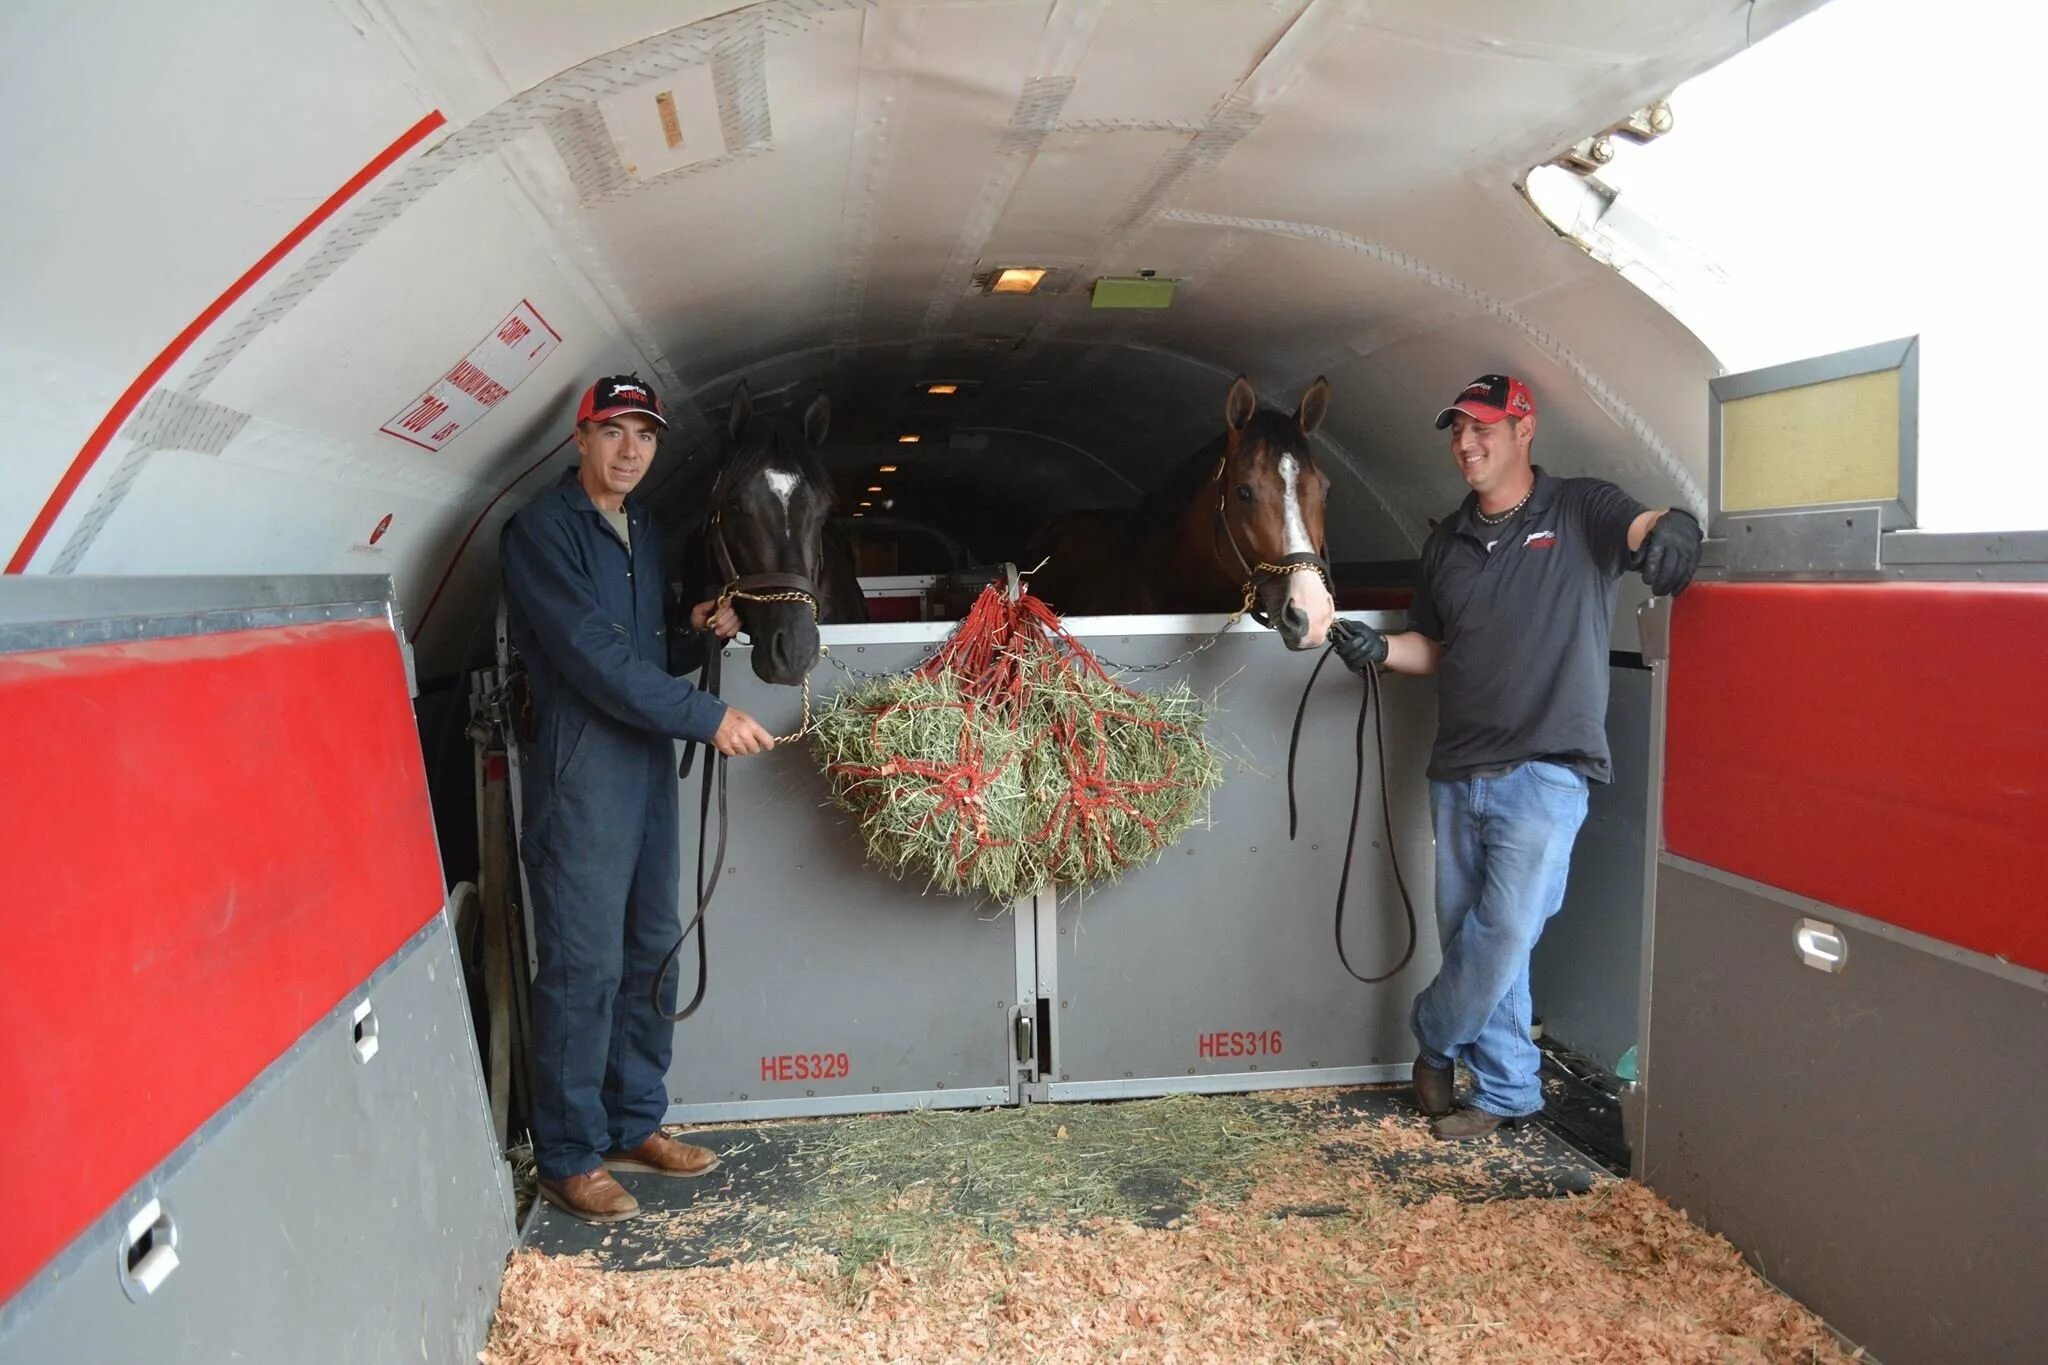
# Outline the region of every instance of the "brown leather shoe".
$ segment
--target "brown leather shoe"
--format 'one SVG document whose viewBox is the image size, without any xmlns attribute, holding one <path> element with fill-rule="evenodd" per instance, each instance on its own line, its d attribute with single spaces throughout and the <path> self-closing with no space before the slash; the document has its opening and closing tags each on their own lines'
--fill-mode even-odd
<svg viewBox="0 0 2048 1365">
<path fill-rule="evenodd" d="M 1422 1113 L 1433 1118 L 1449 1115 L 1453 1111 L 1454 1068 L 1436 1068 L 1418 1057 L 1413 1065 L 1412 1080 L 1417 1104 Z"/>
<path fill-rule="evenodd" d="M 604 1164 L 609 1170 L 686 1177 L 703 1176 L 721 1164 L 716 1154 L 703 1147 L 678 1142 L 657 1131 L 632 1149 L 608 1154 Z"/>
<path fill-rule="evenodd" d="M 557 1181 L 543 1178 L 538 1181 L 539 1194 L 549 1202 L 578 1218 L 592 1223 L 609 1223 L 623 1221 L 637 1214 L 640 1206 L 634 1196 L 620 1185 L 604 1167 L 600 1166 L 591 1171 Z"/>
<path fill-rule="evenodd" d="M 1434 1134 L 1439 1140 L 1466 1141 L 1487 1137 L 1503 1127 L 1511 1129 L 1520 1127 L 1532 1120 L 1535 1115 L 1519 1116 L 1501 1116 L 1478 1108 L 1460 1107 L 1448 1115 L 1434 1119 L 1431 1125 Z"/>
</svg>

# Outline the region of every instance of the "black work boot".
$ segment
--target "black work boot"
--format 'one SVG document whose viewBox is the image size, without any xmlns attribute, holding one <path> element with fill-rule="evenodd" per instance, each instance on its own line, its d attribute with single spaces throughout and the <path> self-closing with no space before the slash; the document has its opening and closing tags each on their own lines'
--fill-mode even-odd
<svg viewBox="0 0 2048 1365">
<path fill-rule="evenodd" d="M 1434 1134 L 1439 1140 L 1466 1141 L 1484 1138 L 1503 1128 L 1517 1128 L 1529 1122 L 1534 1116 L 1502 1116 L 1478 1108 L 1460 1107 L 1448 1115 L 1434 1119 L 1431 1125 Z"/>
<path fill-rule="evenodd" d="M 1454 1067 L 1438 1068 L 1417 1057 L 1413 1067 L 1413 1086 L 1417 1104 L 1422 1113 L 1433 1118 L 1449 1115 L 1453 1111 Z"/>
</svg>

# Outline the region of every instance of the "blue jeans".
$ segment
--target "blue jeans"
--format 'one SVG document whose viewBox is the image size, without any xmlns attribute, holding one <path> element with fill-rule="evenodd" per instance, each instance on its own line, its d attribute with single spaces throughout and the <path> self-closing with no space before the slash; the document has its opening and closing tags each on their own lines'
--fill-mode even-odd
<svg viewBox="0 0 2048 1365">
<path fill-rule="evenodd" d="M 1588 780 L 1571 769 L 1549 762 L 1529 762 L 1500 777 L 1432 783 L 1432 812 L 1436 841 L 1436 908 L 1443 959 L 1439 974 L 1416 998 L 1410 1019 L 1425 1062 L 1439 1067 L 1463 1062 L 1475 1078 L 1474 1107 L 1510 1118 L 1540 1111 L 1544 1104 L 1538 1074 L 1541 1054 L 1531 1041 L 1530 956 L 1544 926 L 1562 905 L 1573 842 L 1587 812 Z"/>
</svg>

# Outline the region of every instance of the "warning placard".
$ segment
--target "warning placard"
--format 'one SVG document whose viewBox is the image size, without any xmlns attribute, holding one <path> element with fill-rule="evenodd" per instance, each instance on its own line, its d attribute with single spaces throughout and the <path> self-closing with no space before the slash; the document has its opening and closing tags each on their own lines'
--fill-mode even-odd
<svg viewBox="0 0 2048 1365">
<path fill-rule="evenodd" d="M 523 298 L 502 323 L 428 390 L 380 428 L 383 433 L 436 453 L 515 389 L 560 343 L 561 337 Z"/>
</svg>

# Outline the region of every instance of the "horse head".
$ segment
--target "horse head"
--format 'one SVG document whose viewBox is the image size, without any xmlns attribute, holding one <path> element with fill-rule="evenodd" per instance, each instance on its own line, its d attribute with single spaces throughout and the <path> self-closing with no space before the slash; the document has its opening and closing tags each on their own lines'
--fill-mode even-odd
<svg viewBox="0 0 2048 1365">
<path fill-rule="evenodd" d="M 1319 377 L 1303 395 L 1294 415 L 1259 406 L 1252 383 L 1240 375 L 1226 399 L 1227 435 L 1214 486 L 1216 551 L 1226 573 L 1239 575 L 1251 592 L 1256 613 L 1278 631 L 1289 649 L 1304 650 L 1323 645 L 1336 610 L 1326 574 L 1325 503 L 1330 480 L 1318 466 L 1309 439 L 1321 424 L 1329 407 L 1329 381 Z"/>
<path fill-rule="evenodd" d="M 799 684 L 820 659 L 819 621 L 826 573 L 824 530 L 834 500 L 830 480 L 816 454 L 829 426 L 830 403 L 822 394 L 804 411 L 800 431 L 785 413 L 756 414 L 744 380 L 735 388 L 728 428 L 728 446 L 713 490 L 707 534 L 709 560 L 753 644 L 753 671 L 765 682 L 781 685 Z"/>
</svg>

